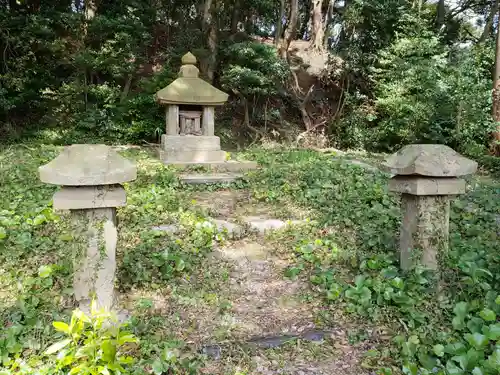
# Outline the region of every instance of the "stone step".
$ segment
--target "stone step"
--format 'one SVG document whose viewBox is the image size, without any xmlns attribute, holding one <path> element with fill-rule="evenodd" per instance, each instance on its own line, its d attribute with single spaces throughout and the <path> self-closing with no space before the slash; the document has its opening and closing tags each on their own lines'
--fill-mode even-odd
<svg viewBox="0 0 500 375">
<path fill-rule="evenodd" d="M 165 164 L 174 166 L 178 168 L 195 168 L 200 167 L 219 172 L 247 172 L 258 168 L 257 162 L 245 161 L 227 160 L 229 161 L 219 162 L 170 162 Z"/>
<path fill-rule="evenodd" d="M 232 173 L 218 173 L 196 174 L 181 174 L 179 177 L 180 181 L 186 184 L 208 184 L 227 183 L 231 183 L 235 181 L 243 176 L 242 174 Z"/>
</svg>

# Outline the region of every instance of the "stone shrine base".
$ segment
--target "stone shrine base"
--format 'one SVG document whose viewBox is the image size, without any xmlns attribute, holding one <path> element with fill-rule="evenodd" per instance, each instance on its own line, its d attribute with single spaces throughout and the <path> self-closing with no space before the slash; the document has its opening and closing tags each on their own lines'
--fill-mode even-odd
<svg viewBox="0 0 500 375">
<path fill-rule="evenodd" d="M 255 162 L 231 160 L 226 160 L 226 152 L 220 149 L 220 138 L 216 136 L 171 135 L 163 135 L 159 150 L 159 159 L 166 165 L 170 165 L 182 169 L 194 169 L 201 168 L 209 171 L 206 173 L 199 173 L 181 174 L 180 179 L 183 183 L 193 184 L 230 183 L 241 177 L 243 173 L 257 168 L 259 166 Z"/>
</svg>

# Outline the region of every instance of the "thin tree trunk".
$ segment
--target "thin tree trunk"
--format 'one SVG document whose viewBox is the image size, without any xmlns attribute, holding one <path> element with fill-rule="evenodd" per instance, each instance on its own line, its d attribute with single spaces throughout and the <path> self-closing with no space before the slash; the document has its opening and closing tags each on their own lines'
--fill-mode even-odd
<svg viewBox="0 0 500 375">
<path fill-rule="evenodd" d="M 285 36 L 282 45 L 280 49 L 280 53 L 282 58 L 287 59 L 288 55 L 288 50 L 292 40 L 295 38 L 297 30 L 298 18 L 298 0 L 290 0 L 290 11 L 289 24 L 285 32 Z"/>
<path fill-rule="evenodd" d="M 499 9 L 499 0 L 496 0 L 492 5 L 489 12 L 487 17 L 486 20 L 485 26 L 481 35 L 478 41 L 480 43 L 486 41 L 491 35 L 493 31 L 493 24 L 495 16 Z"/>
<path fill-rule="evenodd" d="M 496 130 L 493 134 L 493 138 L 491 146 L 491 149 L 494 154 L 498 156 L 500 155 L 500 24 L 497 28 L 496 42 L 495 55 L 495 65 L 493 82 L 492 107 L 492 113 L 493 119 L 497 124 Z M 500 10 L 499 15 L 500 17 Z"/>
<path fill-rule="evenodd" d="M 240 6 L 241 8 L 240 0 L 235 0 L 232 14 L 231 23 L 231 34 L 233 35 L 237 33 L 238 31 L 238 26 L 240 19 L 239 20 L 240 12 Z"/>
<path fill-rule="evenodd" d="M 279 46 L 283 31 L 283 19 L 285 12 L 285 0 L 280 0 L 280 8 L 278 18 L 276 23 L 274 40 L 274 44 L 275 46 Z"/>
<path fill-rule="evenodd" d="M 324 46 L 323 40 L 324 42 L 325 29 L 323 21 L 323 15 L 322 10 L 323 0 L 312 0 L 312 7 L 311 11 L 312 23 L 311 47 L 316 50 L 322 50 Z"/>
<path fill-rule="evenodd" d="M 217 31 L 216 20 L 214 19 L 215 7 L 216 6 L 215 1 L 211 0 L 205 0 L 203 7 L 202 24 L 202 30 L 206 37 L 206 44 L 208 48 L 209 53 L 207 58 L 200 61 L 200 69 L 202 72 L 210 82 L 213 82 L 215 70 L 216 62 L 217 36 Z"/>
<path fill-rule="evenodd" d="M 446 13 L 445 2 L 444 0 L 439 0 L 437 6 L 437 13 L 435 25 L 436 25 L 436 29 L 439 31 L 444 24 L 445 22 L 445 17 Z"/>
</svg>

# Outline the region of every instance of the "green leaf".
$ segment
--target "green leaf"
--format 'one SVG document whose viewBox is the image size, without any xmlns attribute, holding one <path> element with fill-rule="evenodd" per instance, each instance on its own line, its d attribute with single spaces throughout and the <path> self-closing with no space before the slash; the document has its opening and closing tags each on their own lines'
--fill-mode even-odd
<svg viewBox="0 0 500 375">
<path fill-rule="evenodd" d="M 500 305 L 500 295 L 498 295 L 495 300 L 495 303 L 498 305 Z"/>
<path fill-rule="evenodd" d="M 52 276 L 51 275 L 53 271 L 52 267 L 48 266 L 40 266 L 38 270 L 38 276 L 42 278 L 46 278 L 50 276 Z"/>
<path fill-rule="evenodd" d="M 50 346 L 45 352 L 46 355 L 50 355 L 60 351 L 62 349 L 71 343 L 71 339 L 67 339 L 60 341 Z"/>
<path fill-rule="evenodd" d="M 443 345 L 439 344 L 433 346 L 433 351 L 438 357 L 442 357 L 443 356 L 445 352 L 444 351 L 445 347 Z"/>
<path fill-rule="evenodd" d="M 57 321 L 52 323 L 54 327 L 57 331 L 65 333 L 70 334 L 70 330 L 69 325 L 63 322 L 62 322 Z"/>
<path fill-rule="evenodd" d="M 497 371 L 500 367 L 500 348 L 498 345 L 497 347 L 493 353 L 493 354 L 488 357 L 487 364 L 493 369 L 497 369 Z"/>
<path fill-rule="evenodd" d="M 455 316 L 452 321 L 452 325 L 455 330 L 463 330 L 465 327 L 465 323 L 464 318 L 457 316 Z"/>
<path fill-rule="evenodd" d="M 453 311 L 457 317 L 459 317 L 463 319 L 467 316 L 468 310 L 469 307 L 467 302 L 460 302 L 456 304 L 453 310 Z"/>
<path fill-rule="evenodd" d="M 488 344 L 489 343 L 489 339 L 484 335 L 476 332 L 477 333 L 467 334 L 464 336 L 468 343 L 475 348 L 475 349 L 480 350 L 484 349 Z"/>
<path fill-rule="evenodd" d="M 481 318 L 488 322 L 491 322 L 496 320 L 496 314 L 493 310 L 487 309 L 483 309 L 479 314 Z"/>
<path fill-rule="evenodd" d="M 1 226 L 0 227 L 0 240 L 5 239 L 7 236 L 7 232 L 5 228 Z"/>
<path fill-rule="evenodd" d="M 122 345 L 126 343 L 137 343 L 139 340 L 133 334 L 127 333 L 128 334 L 121 335 L 119 336 L 118 341 L 118 345 Z"/>
<path fill-rule="evenodd" d="M 472 375 L 484 375 L 483 371 L 480 369 L 482 368 L 476 367 L 472 370 Z"/>
<path fill-rule="evenodd" d="M 105 362 L 112 363 L 114 362 L 116 354 L 116 347 L 112 341 L 110 340 L 105 340 L 101 343 L 101 347 L 103 354 L 103 359 Z"/>
<path fill-rule="evenodd" d="M 488 331 L 486 335 L 487 335 L 488 339 L 491 340 L 495 341 L 500 339 L 500 323 L 495 323 L 497 324 L 492 324 L 488 327 L 487 331 Z"/>
<path fill-rule="evenodd" d="M 154 374 L 157 375 L 162 375 L 164 368 L 162 362 L 158 360 L 156 360 L 152 365 L 152 369 Z"/>
<path fill-rule="evenodd" d="M 477 317 L 472 317 L 467 323 L 467 327 L 470 331 L 472 333 L 481 333 L 484 325 L 484 321 L 482 319 Z"/>
</svg>

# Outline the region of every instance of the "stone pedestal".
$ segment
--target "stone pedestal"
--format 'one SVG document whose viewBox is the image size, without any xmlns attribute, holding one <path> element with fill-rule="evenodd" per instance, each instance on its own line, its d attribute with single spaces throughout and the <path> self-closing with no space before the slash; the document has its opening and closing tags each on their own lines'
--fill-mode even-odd
<svg viewBox="0 0 500 375">
<path fill-rule="evenodd" d="M 402 204 L 403 218 L 400 236 L 400 263 L 402 269 L 407 270 L 420 261 L 422 265 L 434 270 L 438 270 L 438 254 L 445 254 L 448 248 L 450 204 L 448 196 L 418 196 L 407 194 L 402 194 Z"/>
<path fill-rule="evenodd" d="M 464 180 L 458 178 L 475 172 L 477 168 L 477 163 L 460 155 L 450 148 L 443 145 L 409 145 L 387 159 L 383 166 L 386 171 L 396 175 L 389 181 L 389 191 L 402 193 L 402 204 L 403 218 L 400 233 L 400 265 L 404 271 L 419 263 L 433 270 L 439 270 L 443 260 L 448 251 L 449 235 L 450 199 L 455 196 L 465 193 L 466 185 Z"/>
<path fill-rule="evenodd" d="M 184 163 L 190 163 L 194 164 L 199 163 L 221 163 L 225 161 L 225 152 L 221 150 L 219 137 L 215 136 L 176 135 L 175 136 L 162 135 L 161 152 L 162 161 L 169 164 Z"/>
<path fill-rule="evenodd" d="M 75 241 L 73 245 L 74 253 L 74 294 L 81 310 L 89 312 L 92 299 L 96 301 L 97 307 L 109 310 L 114 308 L 115 296 L 114 291 L 116 264 L 116 249 L 118 237 L 116 217 L 116 208 L 126 204 L 126 194 L 124 188 L 119 184 L 136 179 L 136 166 L 105 145 L 73 145 L 68 147 L 54 160 L 38 169 L 42 182 L 63 185 L 61 190 L 54 194 L 53 203 L 54 209 L 67 210 L 71 212 Z"/>
<path fill-rule="evenodd" d="M 115 304 L 115 293 L 116 249 L 118 235 L 116 225 L 116 208 L 100 208 L 87 210 L 72 210 L 72 218 L 75 231 L 81 231 L 78 241 L 81 246 L 77 246 L 78 254 L 74 254 L 74 290 L 75 298 L 79 303 L 80 309 L 87 310 L 92 300 L 96 302 L 97 308 L 112 309 Z"/>
</svg>

